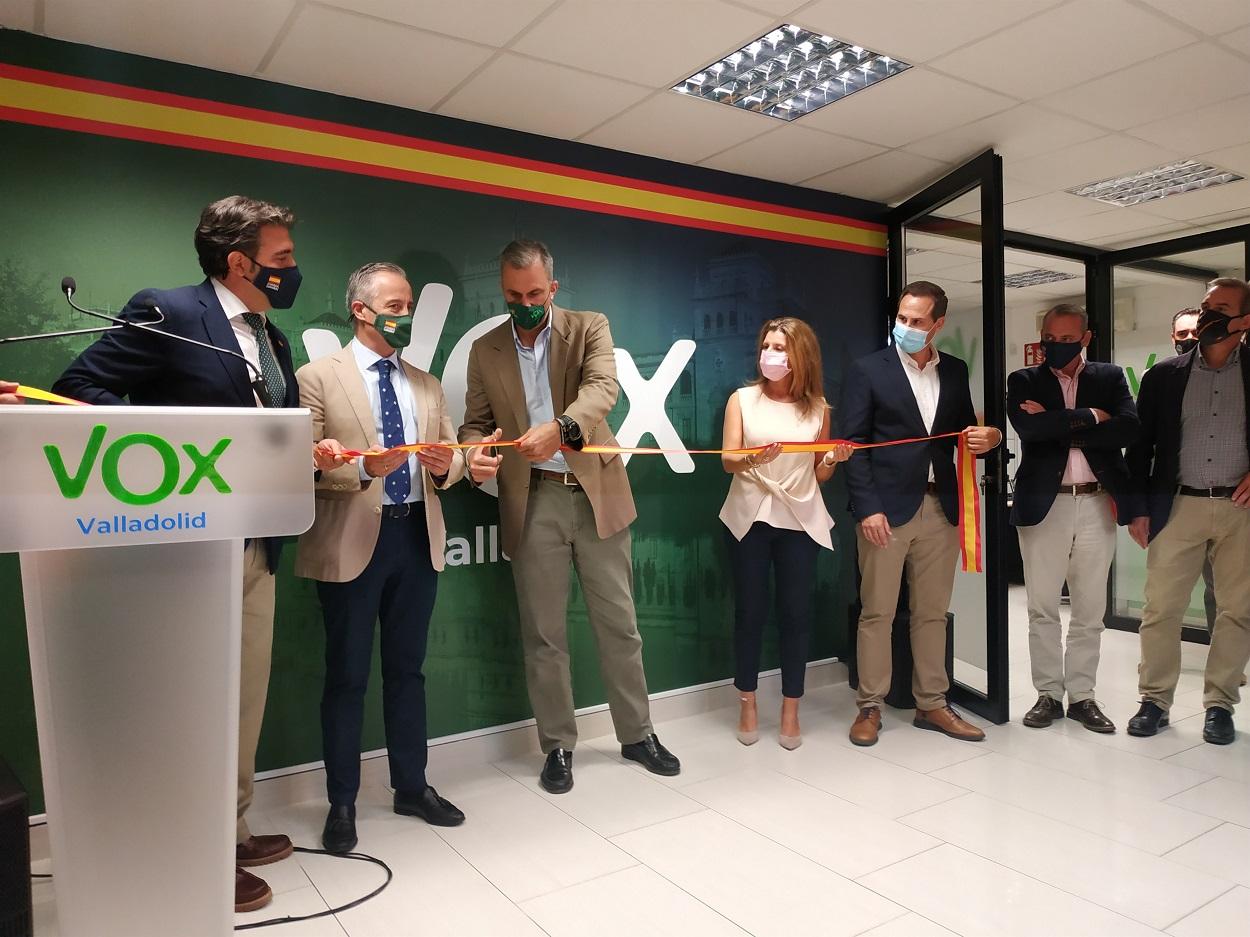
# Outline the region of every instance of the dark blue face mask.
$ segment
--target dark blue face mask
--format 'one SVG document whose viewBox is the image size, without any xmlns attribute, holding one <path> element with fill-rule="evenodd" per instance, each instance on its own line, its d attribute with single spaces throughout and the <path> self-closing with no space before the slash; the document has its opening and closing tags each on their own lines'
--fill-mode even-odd
<svg viewBox="0 0 1250 937">
<path fill-rule="evenodd" d="M 255 258 L 245 255 L 259 267 L 259 271 L 252 279 L 251 283 L 264 293 L 273 309 L 289 309 L 293 305 L 302 280 L 302 276 L 297 266 L 275 268 L 261 265 Z"/>
<path fill-rule="evenodd" d="M 1043 340 L 1041 344 L 1045 354 L 1045 363 L 1054 370 L 1060 370 L 1065 367 L 1079 355 L 1083 347 L 1081 342 L 1064 342 Z"/>
</svg>

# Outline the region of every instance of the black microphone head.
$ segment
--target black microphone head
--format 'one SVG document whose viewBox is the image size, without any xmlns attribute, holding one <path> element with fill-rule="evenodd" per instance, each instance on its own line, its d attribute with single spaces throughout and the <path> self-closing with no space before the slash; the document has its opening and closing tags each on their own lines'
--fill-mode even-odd
<svg viewBox="0 0 1250 937">
<path fill-rule="evenodd" d="M 61 290 L 63 293 L 70 294 L 76 292 L 76 282 L 74 278 L 70 276 L 65 276 L 61 282 Z"/>
</svg>

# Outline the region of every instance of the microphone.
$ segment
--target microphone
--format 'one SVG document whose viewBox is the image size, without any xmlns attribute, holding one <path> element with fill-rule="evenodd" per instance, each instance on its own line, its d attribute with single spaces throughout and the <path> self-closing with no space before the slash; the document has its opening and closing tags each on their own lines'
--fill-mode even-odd
<svg viewBox="0 0 1250 937">
<path fill-rule="evenodd" d="M 80 311 L 108 319 L 118 324 L 101 327 L 58 331 L 0 338 L 0 344 L 14 343 L 32 340 L 60 338 L 88 334 L 96 334 L 113 331 L 128 324 L 123 320 L 117 319 L 87 310 Z M 76 290 L 76 284 L 73 277 L 64 277 L 61 286 L 62 292 L 69 296 Z"/>
<path fill-rule="evenodd" d="M 274 406 L 261 370 L 242 354 L 238 352 L 151 327 L 166 320 L 163 312 L 153 300 L 147 298 L 141 305 L 155 314 L 156 318 L 146 323 L 116 317 L 80 306 L 72 300 L 76 289 L 76 282 L 73 277 L 67 276 L 61 280 L 61 288 L 70 306 L 79 312 L 114 322 L 113 326 L 85 331 L 111 331 L 116 328 L 132 328 L 235 357 L 242 361 L 255 377 L 250 384 L 262 406 L 268 408 Z"/>
</svg>

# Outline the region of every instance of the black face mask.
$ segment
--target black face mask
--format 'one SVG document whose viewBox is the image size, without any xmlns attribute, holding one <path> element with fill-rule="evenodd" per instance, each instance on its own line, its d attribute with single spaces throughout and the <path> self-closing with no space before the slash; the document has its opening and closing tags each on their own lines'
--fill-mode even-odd
<svg viewBox="0 0 1250 937">
<path fill-rule="evenodd" d="M 1200 313 L 1197 323 L 1198 343 L 1204 347 L 1218 343 L 1228 338 L 1230 334 L 1228 328 L 1231 319 L 1218 310 L 1212 309 L 1205 309 Z"/>
<path fill-rule="evenodd" d="M 1041 344 L 1045 354 L 1045 363 L 1054 370 L 1060 370 L 1065 367 L 1079 355 L 1083 347 L 1080 341 L 1074 342 L 1042 341 Z"/>
<path fill-rule="evenodd" d="M 1185 339 L 1174 341 L 1174 346 L 1178 355 L 1183 355 L 1193 350 L 1199 343 L 1198 339 L 1193 337 Z"/>
</svg>

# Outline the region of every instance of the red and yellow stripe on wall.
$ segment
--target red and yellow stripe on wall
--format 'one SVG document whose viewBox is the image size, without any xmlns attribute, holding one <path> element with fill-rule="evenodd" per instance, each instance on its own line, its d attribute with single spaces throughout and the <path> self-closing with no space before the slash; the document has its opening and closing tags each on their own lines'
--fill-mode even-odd
<svg viewBox="0 0 1250 937">
<path fill-rule="evenodd" d="M 676 187 L 385 132 L 0 63 L 0 120 L 10 121 L 331 170 L 561 206 L 581 210 L 879 256 L 886 252 L 886 231 L 882 225 L 851 218 Z"/>
</svg>

